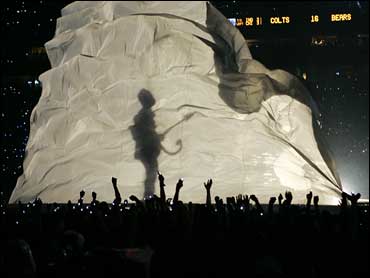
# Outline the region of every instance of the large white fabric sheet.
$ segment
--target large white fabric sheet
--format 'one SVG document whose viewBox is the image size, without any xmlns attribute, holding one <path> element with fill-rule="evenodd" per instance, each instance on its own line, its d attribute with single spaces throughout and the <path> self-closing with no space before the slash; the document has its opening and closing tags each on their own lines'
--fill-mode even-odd
<svg viewBox="0 0 370 278">
<path fill-rule="evenodd" d="M 341 193 L 341 186 L 330 157 L 318 142 L 319 138 L 314 132 L 314 106 L 308 92 L 295 77 L 282 70 L 270 71 L 252 57 L 245 40 L 235 27 L 207 2 L 180 1 L 148 2 L 81 1 L 72 3 L 62 10 L 62 17 L 58 19 L 55 37 L 45 44 L 52 68 L 40 76 L 43 88 L 42 95 L 31 116 L 31 128 L 24 164 L 24 172 L 19 179 L 9 202 L 30 201 L 37 197 L 46 202 L 58 202 L 77 201 L 80 190 L 85 190 L 88 198 L 91 191 L 96 191 L 100 200 L 110 201 L 115 199 L 110 177 L 117 177 L 119 189 L 124 197 L 134 194 L 141 198 L 151 190 L 145 190 L 145 183 L 153 183 L 153 175 L 158 168 L 165 176 L 168 196 L 173 195 L 177 179 L 184 178 L 184 185 L 180 196 L 183 201 L 205 202 L 204 181 L 213 177 L 212 194 L 223 198 L 240 194 L 254 194 L 263 202 L 288 190 L 293 193 L 295 203 L 304 203 L 306 194 L 310 191 L 320 196 L 320 204 L 337 204 Z M 153 148 L 154 154 L 145 160 L 147 148 Z M 159 194 L 158 182 L 153 193 Z M 147 100 L 140 100 L 143 95 Z"/>
</svg>

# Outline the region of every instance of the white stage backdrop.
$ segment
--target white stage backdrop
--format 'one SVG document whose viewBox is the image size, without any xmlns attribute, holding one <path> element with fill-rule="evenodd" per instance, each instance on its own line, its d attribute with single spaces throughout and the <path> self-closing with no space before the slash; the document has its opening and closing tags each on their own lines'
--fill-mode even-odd
<svg viewBox="0 0 370 278">
<path fill-rule="evenodd" d="M 340 181 L 335 172 L 335 167 L 327 151 L 319 141 L 315 120 L 316 110 L 309 94 L 297 78 L 282 70 L 269 70 L 253 58 L 242 35 L 227 19 L 208 3 L 191 1 L 141 2 L 73 2 L 65 8 L 57 22 L 55 37 L 45 45 L 52 68 L 40 76 L 42 83 L 42 95 L 31 116 L 31 129 L 24 162 L 24 174 L 20 177 L 9 202 L 30 201 L 37 197 L 46 202 L 59 202 L 76 201 L 82 189 L 88 197 L 95 190 L 100 200 L 112 201 L 114 197 L 111 176 L 117 177 L 121 195 L 125 198 L 132 194 L 142 198 L 146 195 L 159 194 L 156 170 L 161 171 L 166 178 L 168 196 L 173 195 L 177 179 L 184 178 L 184 186 L 179 197 L 184 201 L 205 202 L 203 182 L 213 177 L 212 194 L 223 198 L 240 194 L 254 194 L 263 202 L 288 190 L 293 193 L 295 203 L 304 203 L 306 194 L 310 191 L 320 196 L 321 204 L 337 204 L 341 191 Z"/>
</svg>

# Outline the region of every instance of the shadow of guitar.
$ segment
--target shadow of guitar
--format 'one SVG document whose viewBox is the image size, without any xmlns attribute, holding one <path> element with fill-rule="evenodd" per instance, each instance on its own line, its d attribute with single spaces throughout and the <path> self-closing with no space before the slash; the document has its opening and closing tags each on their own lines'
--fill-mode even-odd
<svg viewBox="0 0 370 278">
<path fill-rule="evenodd" d="M 160 136 L 160 140 L 163 141 L 163 140 L 168 133 L 177 126 L 184 122 L 185 121 L 189 120 L 193 115 L 194 117 L 195 112 L 193 112 L 188 114 L 180 121 L 168 128 L 166 131 L 159 135 Z M 162 150 L 166 153 L 170 155 L 175 155 L 181 151 L 183 146 L 182 144 L 182 140 L 180 139 L 179 138 L 176 142 L 176 144 L 178 147 L 178 149 L 174 151 L 170 151 L 165 148 L 162 144 L 160 145 L 161 149 Z"/>
</svg>

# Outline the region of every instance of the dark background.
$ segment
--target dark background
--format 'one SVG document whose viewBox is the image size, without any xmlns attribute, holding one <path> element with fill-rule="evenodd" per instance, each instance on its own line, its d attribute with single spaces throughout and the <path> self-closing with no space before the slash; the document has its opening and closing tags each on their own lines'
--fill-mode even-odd
<svg viewBox="0 0 370 278">
<path fill-rule="evenodd" d="M 238 27 L 248 41 L 253 57 L 271 69 L 284 69 L 302 79 L 316 101 L 321 114 L 321 130 L 336 160 L 340 176 L 345 190 L 349 192 L 359 192 L 367 199 L 369 195 L 369 129 L 368 125 L 369 113 L 369 42 L 368 36 L 369 16 L 368 1 L 304 2 L 275 2 L 210 1 L 228 18 L 263 17 L 262 26 L 242 26 Z M 37 76 L 51 68 L 43 46 L 53 36 L 57 19 L 60 15 L 60 9 L 71 1 L 1 1 L 1 61 L 0 124 L 1 190 L 8 198 L 23 170 L 22 165 L 29 132 L 29 117 L 41 94 L 41 87 Z M 330 22 L 330 14 L 351 13 L 353 20 L 342 22 Z M 271 25 L 268 20 L 272 17 L 290 16 L 290 23 Z M 316 23 L 310 23 L 311 15 L 319 15 L 320 21 Z"/>
</svg>

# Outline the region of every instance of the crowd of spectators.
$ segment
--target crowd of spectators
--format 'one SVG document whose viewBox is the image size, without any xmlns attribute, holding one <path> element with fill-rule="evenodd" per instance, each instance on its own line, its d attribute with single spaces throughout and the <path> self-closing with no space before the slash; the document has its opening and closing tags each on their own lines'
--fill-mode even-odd
<svg viewBox="0 0 370 278">
<path fill-rule="evenodd" d="M 176 192 L 172 199 L 165 197 L 165 178 L 158 172 L 160 196 L 153 195 L 141 201 L 134 195 L 123 201 L 117 187 L 117 179 L 111 178 L 115 195 L 112 203 L 100 202 L 96 193 L 92 191 L 92 203 L 84 203 L 85 192 L 81 191 L 78 203 L 58 204 L 45 204 L 39 199 L 29 203 L 21 203 L 11 206 L 5 204 L 5 200 L 1 200 L 0 223 L 0 277 L 149 277 L 156 278 L 177 277 L 291 277 L 299 278 L 334 277 L 359 277 L 368 274 L 368 205 L 357 204 L 361 194 L 343 194 L 341 202 L 335 211 L 330 212 L 319 205 L 319 197 L 308 192 L 306 205 L 292 205 L 293 195 L 289 192 L 271 198 L 269 204 L 261 205 L 256 196 L 241 195 L 224 200 L 216 196 L 213 202 L 211 197 L 212 179 L 205 182 L 205 204 L 182 203 L 180 193 L 184 183 L 181 178 L 176 185 Z"/>
</svg>

